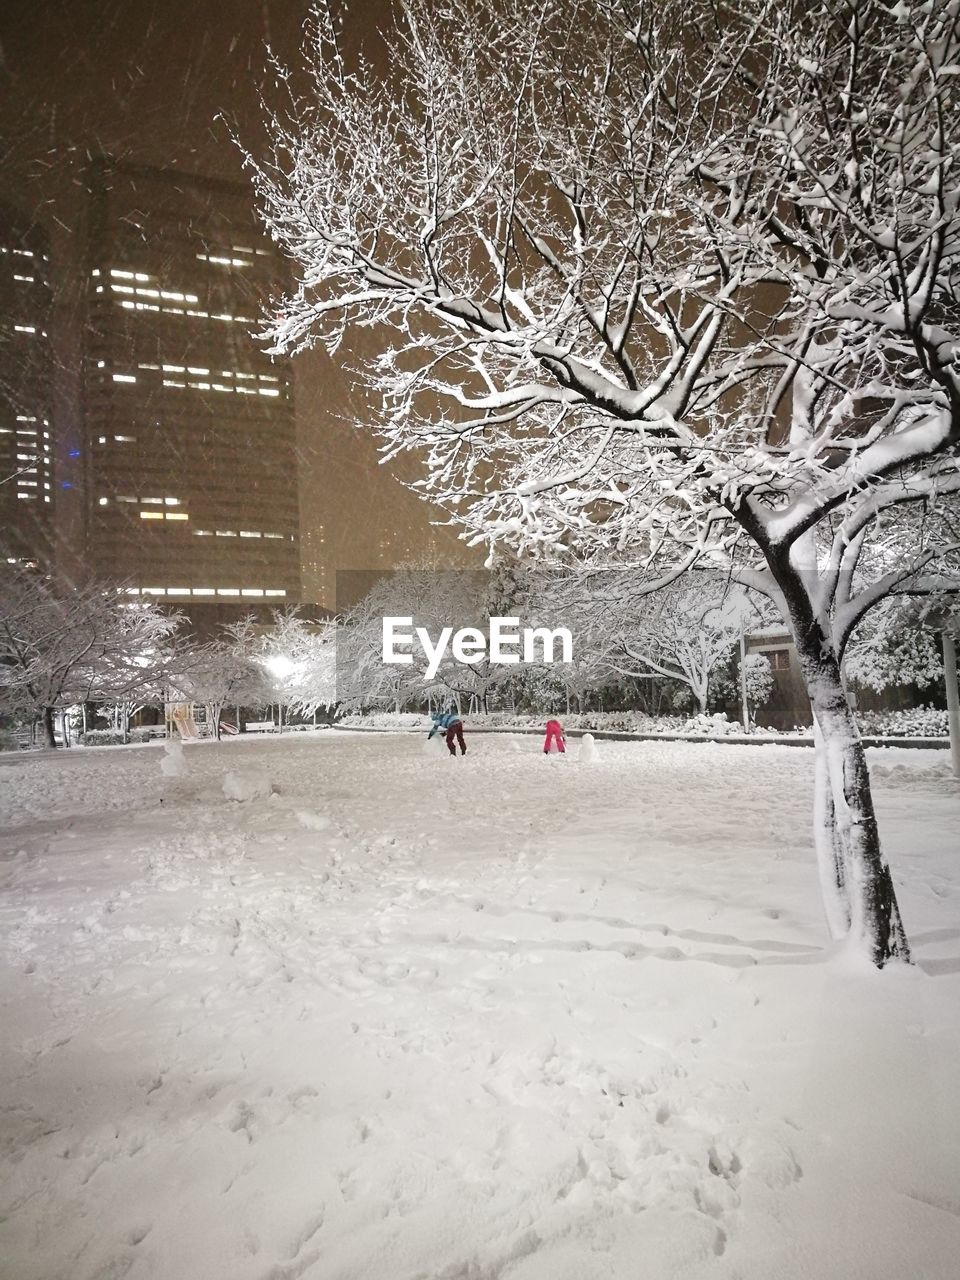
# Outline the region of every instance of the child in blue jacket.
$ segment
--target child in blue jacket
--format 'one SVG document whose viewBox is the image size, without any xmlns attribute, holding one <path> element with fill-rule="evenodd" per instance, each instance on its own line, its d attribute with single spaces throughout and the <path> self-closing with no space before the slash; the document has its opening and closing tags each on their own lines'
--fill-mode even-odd
<svg viewBox="0 0 960 1280">
<path fill-rule="evenodd" d="M 466 749 L 462 721 L 458 715 L 451 713 L 435 713 L 432 717 L 434 724 L 428 736 L 428 740 L 438 733 L 444 734 L 447 747 L 451 755 L 456 756 L 455 740 L 459 743 L 461 755 L 465 755 Z"/>
</svg>

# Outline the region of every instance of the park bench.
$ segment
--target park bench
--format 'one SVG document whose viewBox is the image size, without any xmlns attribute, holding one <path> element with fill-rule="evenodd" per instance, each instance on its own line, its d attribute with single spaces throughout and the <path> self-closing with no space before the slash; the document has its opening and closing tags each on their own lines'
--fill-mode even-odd
<svg viewBox="0 0 960 1280">
<path fill-rule="evenodd" d="M 245 732 L 274 732 L 276 727 L 274 722 L 271 720 L 269 721 L 247 721 L 245 727 Z"/>
</svg>

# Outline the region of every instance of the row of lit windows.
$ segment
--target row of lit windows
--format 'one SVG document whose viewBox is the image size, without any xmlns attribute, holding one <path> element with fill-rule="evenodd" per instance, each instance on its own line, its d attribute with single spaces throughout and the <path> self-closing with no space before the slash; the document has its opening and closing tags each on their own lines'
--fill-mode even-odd
<svg viewBox="0 0 960 1280">
<path fill-rule="evenodd" d="M 285 589 L 239 588 L 227 588 L 145 587 L 137 588 L 125 588 L 128 595 L 182 597 L 186 596 L 201 597 L 216 596 L 220 597 L 271 598 L 284 597 L 288 594 Z"/>
<path fill-rule="evenodd" d="M 194 529 L 194 536 L 208 537 L 283 540 L 285 535 L 281 533 L 255 530 L 224 530 Z M 147 497 L 141 498 L 117 494 L 113 500 L 118 503 L 137 504 L 148 506 L 180 507 L 181 499 L 171 497 L 161 498 Z M 141 519 L 177 521 L 185 521 L 189 519 L 188 513 L 177 511 L 149 511 L 141 510 L 138 515 Z M 109 505 L 111 498 L 102 495 L 98 500 L 98 504 L 102 507 Z M 288 535 L 291 541 L 295 541 L 295 535 Z"/>
<path fill-rule="evenodd" d="M 38 334 L 42 337 L 48 337 L 47 330 L 32 325 L 24 324 L 13 324 L 13 331 L 30 335 L 36 335 Z"/>
<path fill-rule="evenodd" d="M 185 373 L 196 376 L 208 376 L 213 372 L 210 368 L 199 366 L 183 366 L 172 364 L 166 364 L 159 365 L 151 363 L 142 362 L 137 365 L 139 370 L 148 371 L 161 371 L 167 373 Z M 279 377 L 272 375 L 262 374 L 238 370 L 220 370 L 218 376 L 241 380 L 267 382 L 275 384 L 279 383 Z M 102 367 L 104 362 L 99 362 L 98 367 Z"/>
<path fill-rule="evenodd" d="M 227 313 L 213 313 L 202 309 L 167 306 L 124 299 L 119 301 L 119 306 L 128 310 L 147 311 L 173 315 L 196 317 L 228 322 L 254 324 L 253 318 L 243 315 L 235 315 Z"/>
<path fill-rule="evenodd" d="M 5 254 L 11 254 L 28 258 L 33 259 L 40 256 L 46 262 L 48 259 L 47 255 L 38 255 L 30 250 L 17 247 L 12 247 L 0 246 L 0 253 Z"/>
<path fill-rule="evenodd" d="M 242 371 L 221 370 L 218 376 L 225 378 L 274 384 L 270 386 L 259 386 L 227 385 L 223 383 L 207 381 L 211 374 L 210 368 L 198 366 L 161 365 L 140 363 L 137 370 L 143 371 L 191 375 L 191 381 L 163 377 L 162 386 L 171 388 L 192 389 L 249 395 L 258 395 L 275 398 L 281 395 L 278 376 L 250 373 Z M 111 376 L 114 383 L 135 384 L 139 381 L 137 374 L 113 372 Z M 98 361 L 98 368 L 104 367 L 105 361 Z"/>
<path fill-rule="evenodd" d="M 218 530 L 196 529 L 192 532 L 197 536 L 236 537 L 252 539 L 257 539 L 261 538 L 277 540 L 282 540 L 284 535 L 280 533 L 246 530 Z M 294 540 L 294 536 L 290 534 L 290 540 Z"/>
<path fill-rule="evenodd" d="M 115 496 L 115 501 L 123 503 L 139 504 L 155 506 L 166 506 L 177 507 L 181 505 L 180 499 L 175 497 L 147 497 L 125 496 Z M 105 496 L 99 498 L 99 506 L 107 505 L 111 499 Z"/>
</svg>

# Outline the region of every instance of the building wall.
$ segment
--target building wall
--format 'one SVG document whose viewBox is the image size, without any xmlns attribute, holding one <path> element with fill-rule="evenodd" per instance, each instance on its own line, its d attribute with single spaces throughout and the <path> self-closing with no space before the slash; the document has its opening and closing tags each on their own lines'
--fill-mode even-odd
<svg viewBox="0 0 960 1280">
<path fill-rule="evenodd" d="M 51 417 L 52 356 L 48 332 L 51 298 L 47 238 L 43 231 L 7 204 L 0 204 L 0 483 L 0 553 L 7 560 L 47 563 L 50 557 L 53 507 Z"/>
<path fill-rule="evenodd" d="M 286 604 L 300 600 L 299 502 L 292 376 L 288 360 L 271 358 L 255 337 L 265 306 L 278 291 L 284 264 L 256 225 L 247 188 L 230 183 L 101 160 L 90 170 L 91 208 L 87 272 L 88 316 L 84 355 L 86 543 L 88 565 L 96 574 L 126 581 L 132 589 L 191 610 L 208 603 L 245 605 Z"/>
</svg>

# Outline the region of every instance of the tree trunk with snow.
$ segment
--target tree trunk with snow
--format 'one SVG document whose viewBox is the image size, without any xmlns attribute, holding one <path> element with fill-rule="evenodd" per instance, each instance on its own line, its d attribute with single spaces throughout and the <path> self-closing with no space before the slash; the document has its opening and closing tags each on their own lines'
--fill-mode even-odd
<svg viewBox="0 0 960 1280">
<path fill-rule="evenodd" d="M 816 727 L 818 757 L 815 770 L 815 840 L 827 919 L 834 938 L 845 933 L 845 918 L 849 919 L 849 937 L 880 968 L 892 959 L 910 960 L 910 953 L 888 864 L 882 854 L 866 758 L 856 719 L 847 699 L 832 638 L 818 620 L 798 576 L 791 582 L 780 569 L 780 577 Z"/>
</svg>

